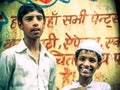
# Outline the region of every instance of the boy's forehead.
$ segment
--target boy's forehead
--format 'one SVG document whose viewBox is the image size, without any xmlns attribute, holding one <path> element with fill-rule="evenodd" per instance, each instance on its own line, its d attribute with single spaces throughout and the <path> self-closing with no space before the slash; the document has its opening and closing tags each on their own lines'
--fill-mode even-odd
<svg viewBox="0 0 120 90">
<path fill-rule="evenodd" d="M 95 54 L 96 56 L 96 52 L 90 50 L 86 50 L 84 49 L 80 51 L 80 54 Z"/>
<path fill-rule="evenodd" d="M 28 12 L 26 15 L 23 16 L 29 16 L 34 15 L 43 16 L 42 13 L 39 12 L 35 10 L 35 11 Z"/>
</svg>

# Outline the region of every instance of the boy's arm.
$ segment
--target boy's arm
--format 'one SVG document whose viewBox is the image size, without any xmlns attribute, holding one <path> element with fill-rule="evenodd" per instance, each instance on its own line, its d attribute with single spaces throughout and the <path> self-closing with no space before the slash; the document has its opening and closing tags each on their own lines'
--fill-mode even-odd
<svg viewBox="0 0 120 90">
<path fill-rule="evenodd" d="M 0 90 L 8 90 L 8 85 L 9 85 L 10 78 L 12 77 L 12 73 L 13 73 L 13 65 L 14 63 L 13 63 L 13 60 L 12 60 L 13 58 L 11 57 L 11 55 L 8 54 L 8 52 L 0 54 Z M 6 54 L 7 53 L 7 54 Z"/>
</svg>

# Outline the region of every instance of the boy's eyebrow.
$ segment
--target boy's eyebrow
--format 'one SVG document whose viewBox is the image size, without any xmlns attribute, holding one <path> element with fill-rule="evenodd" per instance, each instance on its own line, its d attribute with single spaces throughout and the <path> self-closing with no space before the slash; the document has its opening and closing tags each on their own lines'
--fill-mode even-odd
<svg viewBox="0 0 120 90">
<path fill-rule="evenodd" d="M 29 16 L 35 16 L 33 15 L 26 15 L 26 17 Z M 42 16 L 43 18 L 43 15 L 34 15 L 37 16 Z"/>
<path fill-rule="evenodd" d="M 29 16 L 25 16 L 25 18 L 33 17 L 35 16 L 31 15 L 27 15 Z M 37 15 L 35 17 L 44 17 L 41 15 Z"/>
<path fill-rule="evenodd" d="M 43 15 L 35 15 L 38 17 L 43 17 Z"/>
</svg>

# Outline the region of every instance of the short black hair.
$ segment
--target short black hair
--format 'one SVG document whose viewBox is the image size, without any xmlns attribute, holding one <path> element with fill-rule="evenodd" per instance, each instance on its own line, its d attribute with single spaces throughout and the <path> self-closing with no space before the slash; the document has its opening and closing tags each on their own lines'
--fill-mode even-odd
<svg viewBox="0 0 120 90">
<path fill-rule="evenodd" d="M 77 62 L 79 54 L 82 50 L 84 50 L 94 52 L 96 53 L 98 59 L 98 63 L 101 62 L 102 59 L 99 54 L 94 51 L 85 49 L 80 49 L 76 51 L 75 54 L 75 62 Z"/>
<path fill-rule="evenodd" d="M 17 14 L 17 18 L 20 23 L 22 23 L 22 20 L 23 16 L 30 12 L 32 12 L 36 10 L 43 15 L 43 19 L 45 20 L 45 15 L 43 10 L 40 5 L 33 3 L 29 3 L 27 4 L 23 4 L 19 9 Z"/>
</svg>

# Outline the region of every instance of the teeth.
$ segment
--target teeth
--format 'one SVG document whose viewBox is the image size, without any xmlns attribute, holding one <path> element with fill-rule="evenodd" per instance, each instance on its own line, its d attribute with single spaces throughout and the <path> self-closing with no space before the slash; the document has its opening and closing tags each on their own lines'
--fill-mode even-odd
<svg viewBox="0 0 120 90">
<path fill-rule="evenodd" d="M 82 70 L 84 72 L 90 72 L 90 68 L 81 67 L 80 70 Z"/>
<path fill-rule="evenodd" d="M 38 31 L 38 29 L 34 29 L 34 31 Z"/>
<path fill-rule="evenodd" d="M 89 69 L 84 69 L 86 68 L 82 69 L 83 71 L 88 72 L 89 72 Z"/>
</svg>

